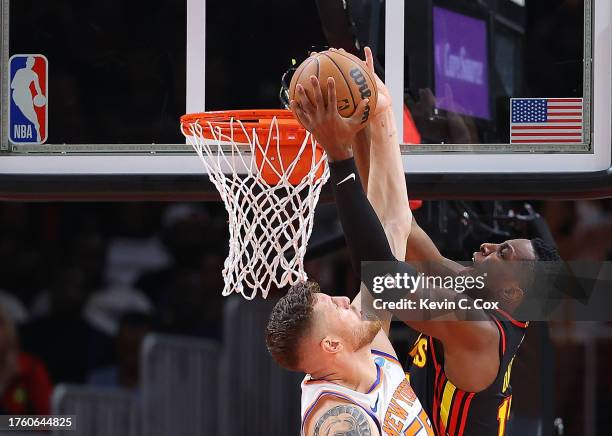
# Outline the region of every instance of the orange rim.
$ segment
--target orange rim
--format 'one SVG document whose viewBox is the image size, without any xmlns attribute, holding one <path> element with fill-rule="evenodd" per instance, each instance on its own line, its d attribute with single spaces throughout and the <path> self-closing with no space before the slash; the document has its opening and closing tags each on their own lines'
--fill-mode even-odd
<svg viewBox="0 0 612 436">
<path fill-rule="evenodd" d="M 190 126 L 197 124 L 202 128 L 202 135 L 207 139 L 215 139 L 219 132 L 224 136 L 231 137 L 237 143 L 250 143 L 253 129 L 260 139 L 266 138 L 270 131 L 272 120 L 276 117 L 279 135 L 279 142 L 280 146 L 301 144 L 306 135 L 306 131 L 295 118 L 291 110 L 281 109 L 265 109 L 261 110 L 238 110 L 214 111 L 182 115 L 181 120 L 181 126 L 185 135 L 191 136 Z M 244 131 L 237 122 L 238 120 L 244 127 Z M 234 121 L 232 130 L 232 120 Z"/>
<path fill-rule="evenodd" d="M 238 110 L 216 111 L 188 114 L 181 117 L 181 128 L 186 136 L 192 136 L 191 128 L 197 124 L 202 130 L 197 132 L 206 139 L 219 140 L 228 139 L 237 144 L 252 144 L 253 135 L 257 135 L 259 140 L 263 142 L 269 137 L 273 119 L 276 118 L 277 128 L 271 130 L 278 130 L 278 142 L 274 135 L 274 143 L 278 143 L 279 150 L 274 145 L 265 150 L 266 159 L 263 155 L 264 151 L 259 147 L 255 147 L 254 151 L 256 162 L 263 180 L 272 185 L 278 184 L 280 178 L 277 174 L 285 174 L 288 164 L 297 158 L 298 160 L 288 180 L 292 185 L 296 185 L 313 170 L 313 162 L 319 162 L 323 157 L 323 148 L 317 143 L 313 150 L 306 147 L 302 149 L 302 153 L 298 158 L 298 153 L 308 133 L 295 118 L 291 110 L 275 109 L 266 109 L 262 110 Z M 320 178 L 324 172 L 325 165 L 319 165 L 315 171 L 315 181 Z"/>
</svg>

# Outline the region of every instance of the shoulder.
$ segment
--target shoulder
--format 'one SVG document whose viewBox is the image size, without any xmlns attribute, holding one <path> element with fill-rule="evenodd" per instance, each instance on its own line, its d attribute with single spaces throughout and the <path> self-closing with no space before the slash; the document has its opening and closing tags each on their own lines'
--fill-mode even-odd
<svg viewBox="0 0 612 436">
<path fill-rule="evenodd" d="M 378 333 L 373 340 L 371 345 L 373 354 L 381 354 L 397 360 L 397 354 L 386 332 L 382 328 Z"/>
<path fill-rule="evenodd" d="M 316 436 L 332 434 L 350 434 L 356 436 L 379 436 L 380 433 L 375 422 L 363 408 L 357 404 L 349 401 L 332 397 L 323 397 L 317 403 L 315 407 L 312 411 L 305 419 L 303 426 L 303 434 L 307 436 Z"/>
</svg>

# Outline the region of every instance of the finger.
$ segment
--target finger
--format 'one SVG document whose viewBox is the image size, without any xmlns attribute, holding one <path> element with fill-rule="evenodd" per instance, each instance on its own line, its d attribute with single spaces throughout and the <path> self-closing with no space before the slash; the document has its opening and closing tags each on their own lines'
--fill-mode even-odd
<svg viewBox="0 0 612 436">
<path fill-rule="evenodd" d="M 350 118 L 351 123 L 355 125 L 362 125 L 368 120 L 363 118 L 366 110 L 369 110 L 369 99 L 363 99 L 358 105 L 354 113 Z"/>
<path fill-rule="evenodd" d="M 374 74 L 375 73 L 374 68 L 374 64 L 373 55 L 371 49 L 367 45 L 364 49 L 367 67 L 370 73 Z"/>
<path fill-rule="evenodd" d="M 311 98 L 307 94 L 306 90 L 300 83 L 296 87 L 296 99 L 302 109 L 307 113 L 311 114 L 317 111 L 312 102 Z"/>
<path fill-rule="evenodd" d="M 302 109 L 297 101 L 291 100 L 290 104 L 290 108 L 295 117 L 300 124 L 307 130 L 309 130 L 310 123 L 310 119 L 308 115 Z"/>
<path fill-rule="evenodd" d="M 314 108 L 310 103 L 308 99 L 302 91 L 302 93 L 298 92 L 296 93 L 296 97 L 295 101 L 300 111 L 300 113 L 310 116 L 310 114 L 315 112 Z"/>
<path fill-rule="evenodd" d="M 366 61 L 365 61 L 368 72 L 375 78 L 376 84 L 378 88 L 384 88 L 385 85 L 381 78 L 376 74 L 374 63 L 374 57 L 370 47 L 365 47 L 364 50 Z"/>
<path fill-rule="evenodd" d="M 337 103 L 336 88 L 335 81 L 333 77 L 329 77 L 327 80 L 327 90 L 328 98 L 327 107 L 328 111 L 334 111 L 332 110 L 338 111 L 337 107 Z"/>
<path fill-rule="evenodd" d="M 313 88 L 314 99 L 314 103 L 317 109 L 321 108 L 325 108 L 325 103 L 323 97 L 322 90 L 319 81 L 316 76 L 312 75 L 310 78 L 310 81 Z"/>
</svg>

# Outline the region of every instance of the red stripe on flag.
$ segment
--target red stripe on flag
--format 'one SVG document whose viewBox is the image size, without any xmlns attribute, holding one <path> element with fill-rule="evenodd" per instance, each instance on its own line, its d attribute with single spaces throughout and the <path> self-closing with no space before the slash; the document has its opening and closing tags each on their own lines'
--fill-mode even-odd
<svg viewBox="0 0 612 436">
<path fill-rule="evenodd" d="M 549 116 L 582 116 L 582 113 L 580 112 L 562 112 L 556 113 L 552 111 L 549 111 Z"/>
<path fill-rule="evenodd" d="M 582 141 L 570 140 L 566 140 L 560 139 L 558 140 L 549 139 L 545 140 L 512 140 L 512 143 L 523 143 L 527 144 L 532 143 L 538 144 L 536 143 L 569 143 L 580 144 L 581 142 Z"/>
<path fill-rule="evenodd" d="M 549 102 L 560 103 L 566 103 L 564 102 L 573 103 L 582 103 L 583 99 L 579 98 L 568 98 L 566 99 L 563 98 L 559 99 L 548 99 Z"/>
<path fill-rule="evenodd" d="M 548 123 L 582 123 L 582 119 L 556 119 L 554 120 L 548 120 Z"/>
<path fill-rule="evenodd" d="M 582 126 L 564 126 L 566 127 L 560 126 L 523 126 L 513 125 L 512 128 L 514 130 L 519 130 L 540 129 L 556 129 L 561 130 L 559 129 L 567 130 L 571 129 L 572 130 L 582 130 Z"/>
<path fill-rule="evenodd" d="M 512 133 L 512 136 L 541 136 L 539 137 L 554 136 L 576 137 L 581 137 L 582 133 L 579 132 L 575 133 L 555 133 L 536 132 L 532 133 Z"/>
<path fill-rule="evenodd" d="M 550 110 L 563 109 L 580 109 L 583 107 L 581 106 L 550 106 L 549 108 L 549 112 Z"/>
</svg>

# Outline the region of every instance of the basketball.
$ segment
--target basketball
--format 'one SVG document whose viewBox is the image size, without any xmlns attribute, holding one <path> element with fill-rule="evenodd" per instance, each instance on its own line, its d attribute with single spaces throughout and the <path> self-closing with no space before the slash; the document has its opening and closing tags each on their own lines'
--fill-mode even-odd
<svg viewBox="0 0 612 436">
<path fill-rule="evenodd" d="M 321 85 L 325 101 L 327 101 L 327 80 L 330 76 L 335 79 L 338 111 L 342 117 L 351 117 L 362 99 L 369 98 L 369 103 L 363 118 L 363 122 L 367 122 L 371 114 L 375 112 L 377 100 L 377 89 L 375 80 L 367 70 L 363 61 L 347 52 L 331 49 L 316 54 L 308 58 L 298 67 L 293 76 L 290 84 L 289 93 L 291 99 L 295 99 L 295 90 L 298 83 L 302 85 L 308 94 L 312 88 L 310 81 L 312 75 L 317 77 Z"/>
<path fill-rule="evenodd" d="M 46 98 L 44 95 L 40 94 L 39 94 L 35 96 L 33 100 L 33 104 L 37 107 L 41 107 L 45 105 L 46 103 Z"/>
</svg>

